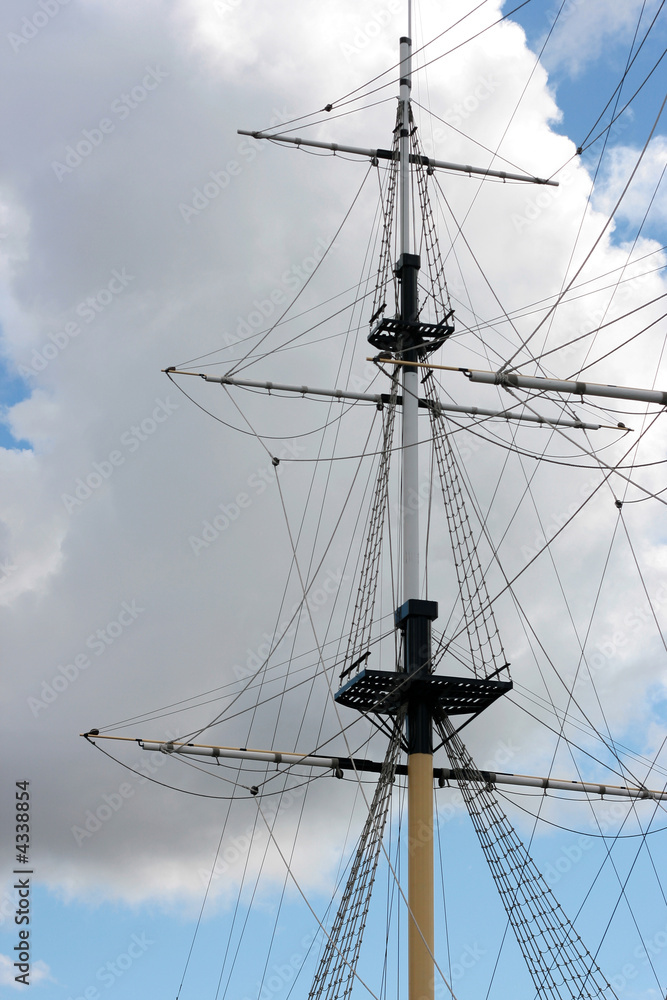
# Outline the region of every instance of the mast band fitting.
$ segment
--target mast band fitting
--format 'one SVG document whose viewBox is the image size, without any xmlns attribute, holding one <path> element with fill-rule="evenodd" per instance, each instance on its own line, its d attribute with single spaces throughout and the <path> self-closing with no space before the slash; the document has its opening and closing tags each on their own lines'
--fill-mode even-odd
<svg viewBox="0 0 667 1000">
<path fill-rule="evenodd" d="M 398 608 L 394 614 L 395 627 L 402 629 L 409 618 L 425 618 L 432 621 L 438 618 L 438 602 L 415 599 L 410 599 Z"/>
</svg>

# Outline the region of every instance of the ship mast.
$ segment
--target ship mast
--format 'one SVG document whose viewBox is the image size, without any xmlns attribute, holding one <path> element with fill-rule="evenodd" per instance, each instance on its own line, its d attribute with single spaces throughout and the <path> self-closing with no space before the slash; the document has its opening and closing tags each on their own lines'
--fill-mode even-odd
<svg viewBox="0 0 667 1000">
<path fill-rule="evenodd" d="M 423 698 L 410 699 L 407 711 L 408 783 L 408 900 L 410 912 L 408 924 L 409 1000 L 432 1000 L 434 993 L 434 875 L 433 836 L 422 833 L 433 829 L 433 748 L 431 711 Z M 431 620 L 437 616 L 437 604 L 419 600 L 419 506 L 417 502 L 419 480 L 418 417 L 419 368 L 406 365 L 402 369 L 402 490 L 403 602 L 396 621 L 405 631 L 405 673 L 430 670 Z M 400 42 L 399 196 L 400 256 L 396 270 L 400 283 L 400 319 L 399 356 L 406 361 L 419 362 L 420 354 L 415 337 L 409 328 L 418 318 L 418 278 L 420 258 L 411 252 L 410 141 L 411 37 L 401 37 Z"/>
<path fill-rule="evenodd" d="M 421 365 L 454 332 L 450 309 L 435 324 L 421 320 L 418 296 L 419 255 L 413 252 L 415 235 L 411 231 L 412 205 L 411 191 L 413 167 L 431 172 L 437 168 L 507 180 L 507 172 L 428 159 L 415 148 L 410 101 L 412 78 L 412 41 L 407 35 L 400 39 L 400 85 L 394 149 L 367 149 L 270 133 L 238 131 L 256 138 L 341 151 L 396 163 L 398 178 L 398 259 L 394 269 L 400 287 L 395 317 L 382 316 L 384 306 L 374 314 L 368 339 L 386 362 L 396 361 L 401 381 L 401 399 L 392 399 L 402 407 L 401 442 L 401 603 L 395 612 L 395 626 L 402 634 L 403 655 L 393 671 L 360 669 L 370 653 L 357 650 L 340 679 L 359 669 L 334 696 L 337 703 L 368 714 L 383 715 L 398 724 L 404 719 L 405 731 L 398 739 L 407 752 L 408 800 L 408 1000 L 433 1000 L 436 962 L 434 956 L 434 911 L 433 784 L 434 728 L 451 715 L 476 716 L 513 687 L 511 680 L 496 677 L 510 665 L 488 666 L 471 678 L 434 675 L 431 651 L 431 624 L 438 616 L 438 603 L 420 598 L 420 570 L 418 418 L 420 406 L 439 413 L 437 399 L 419 399 Z M 350 910 L 350 927 L 357 918 L 351 900 L 359 890 L 352 884 L 346 888 L 334 929 L 310 996 L 318 996 L 318 984 L 330 974 L 329 966 L 336 966 L 334 977 L 348 976 L 345 963 L 341 963 L 337 936 Z M 394 758 L 382 791 L 382 781 L 378 784 L 377 803 L 385 802 L 397 766 Z M 519 173 L 511 177 L 522 182 L 556 185 L 550 180 Z M 201 375 L 208 381 L 243 384 L 230 377 Z M 345 392 L 325 390 L 325 394 L 345 397 Z M 302 385 L 300 395 L 312 391 Z M 179 747 L 178 752 L 188 752 L 189 748 Z M 387 760 L 395 752 L 390 747 Z"/>
<path fill-rule="evenodd" d="M 421 260 L 411 250 L 410 216 L 411 212 L 410 183 L 410 101 L 411 79 L 411 39 L 403 36 L 400 40 L 400 111 L 399 162 L 400 256 L 396 270 L 400 283 L 400 320 L 403 331 L 401 339 L 400 355 L 403 360 L 418 362 L 415 339 L 404 327 L 415 322 L 418 315 L 418 274 Z M 403 544 L 403 601 L 419 597 L 419 524 L 418 509 L 412 510 L 418 486 L 418 396 L 419 376 L 418 369 L 405 366 L 402 375 L 403 400 L 402 441 L 402 522 Z"/>
</svg>

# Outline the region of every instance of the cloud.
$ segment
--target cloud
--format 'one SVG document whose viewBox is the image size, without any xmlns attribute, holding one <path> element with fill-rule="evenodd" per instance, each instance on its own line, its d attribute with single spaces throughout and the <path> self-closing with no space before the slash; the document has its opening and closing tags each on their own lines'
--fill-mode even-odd
<svg viewBox="0 0 667 1000">
<path fill-rule="evenodd" d="M 646 225 L 650 228 L 664 227 L 667 217 L 667 204 L 663 188 L 665 167 L 667 163 L 667 138 L 658 134 L 651 141 L 643 157 L 631 186 L 621 202 L 616 217 L 638 227 L 648 213 Z M 613 210 L 638 162 L 641 150 L 627 146 L 619 145 L 611 148 L 606 158 L 602 176 L 596 186 L 594 205 L 599 212 L 608 214 Z"/>
<path fill-rule="evenodd" d="M 547 12 L 546 18 L 550 26 L 556 23 L 545 58 L 549 70 L 562 69 L 575 78 L 583 72 L 588 65 L 593 64 L 605 50 L 623 40 L 631 41 L 640 13 L 644 19 L 643 24 L 649 25 L 658 3 L 645 4 L 642 0 L 631 0 L 621 5 L 610 5 L 601 0 L 566 0 L 563 4 L 556 1 Z"/>
<path fill-rule="evenodd" d="M 355 507 L 364 501 L 367 467 L 354 479 L 354 461 L 315 465 L 288 459 L 359 454 L 376 410 L 232 393 L 192 377 L 179 381 L 195 406 L 160 371 L 185 360 L 220 374 L 265 329 L 292 294 L 307 318 L 276 328 L 261 349 L 286 348 L 244 370 L 248 377 L 306 384 L 387 387 L 365 360 L 368 308 L 305 334 L 305 326 L 324 317 L 316 304 L 358 284 L 377 204 L 374 172 L 332 251 L 306 286 L 310 262 L 333 238 L 369 167 L 248 141 L 235 131 L 316 110 L 393 63 L 401 25 L 391 6 L 310 5 L 223 4 L 223 8 L 204 3 L 67 5 L 4 61 L 3 81 L 18 96 L 1 111 L 3 132 L 12 136 L 0 188 L 9 206 L 3 252 L 3 356 L 29 387 L 29 396 L 9 410 L 12 433 L 31 441 L 32 451 L 0 451 L 2 555 L 11 569 L 0 579 L 5 640 L 7 772 L 30 783 L 36 825 L 50 833 L 35 849 L 39 878 L 75 897 L 174 900 L 198 898 L 225 822 L 226 869 L 213 891 L 225 902 L 241 877 L 250 830 L 255 841 L 249 870 L 282 880 L 284 869 L 248 791 L 258 773 L 220 767 L 203 775 L 178 759 L 144 752 L 134 742 L 100 743 L 132 771 L 95 751 L 77 734 L 116 723 L 115 735 L 161 739 L 197 731 L 226 706 L 225 722 L 205 731 L 202 742 L 334 752 L 327 741 L 351 715 L 337 716 L 317 656 L 322 644 L 335 688 L 362 537 Z M 480 183 L 463 176 L 438 178 L 456 221 L 466 218 L 467 249 L 441 198 L 438 219 L 456 240 L 446 265 L 460 325 L 446 356 L 462 366 L 494 366 L 535 330 L 546 297 L 558 294 L 582 223 L 574 267 L 605 224 L 606 196 L 586 209 L 590 177 L 576 160 L 556 190 Z M 559 649 L 554 666 L 570 679 L 580 653 L 568 611 L 583 637 L 592 605 L 590 576 L 603 565 L 625 480 L 600 490 L 552 547 L 575 602 L 566 608 L 545 554 L 537 567 L 547 582 L 519 578 L 517 598 L 533 603 L 531 635 L 510 600 L 497 602 L 509 656 L 524 686 L 541 684 L 539 642 Z M 481 503 L 490 501 L 498 478 L 509 491 L 488 522 L 514 575 L 576 500 L 583 502 L 602 477 L 588 442 L 554 439 L 551 448 L 591 467 L 573 471 L 515 459 L 509 476 L 484 426 L 459 437 Z M 498 142 L 535 61 L 518 26 L 507 24 L 428 70 L 431 104 L 460 116 L 463 132 Z M 570 301 L 550 325 L 548 348 L 562 343 L 664 292 L 664 279 L 645 260 L 632 265 L 617 293 L 607 288 L 627 261 L 627 251 L 608 235 L 582 275 L 596 295 Z M 328 776 L 299 792 L 276 820 L 276 838 L 284 845 L 306 830 L 294 871 L 311 887 L 329 884 L 346 828 L 330 817 L 352 809 L 355 787 Z M 527 170 L 549 174 L 573 156 L 573 143 L 550 130 L 558 110 L 541 69 L 503 141 L 502 154 Z M 641 385 L 654 379 L 661 346 L 656 332 L 642 337 L 640 353 L 620 345 L 658 312 L 652 307 L 621 327 L 581 342 L 544 362 L 551 370 L 575 371 L 591 357 L 619 348 L 595 373 L 611 381 Z M 645 622 L 648 656 L 620 645 L 599 675 L 610 700 L 609 718 L 627 731 L 659 673 L 660 652 Z M 395 116 L 393 83 L 362 116 L 328 117 L 309 134 L 360 145 L 388 145 Z M 298 628 L 279 648 L 279 666 L 262 687 L 243 693 L 244 672 L 261 662 L 276 622 L 287 622 L 301 595 L 292 545 L 305 578 L 322 561 L 311 590 L 325 595 Z M 587 640 L 593 652 L 618 631 L 633 632 L 623 617 L 645 598 L 628 549 L 619 552 L 608 605 Z M 664 566 L 660 510 L 627 506 L 634 540 L 649 558 L 648 593 L 657 594 Z M 513 707 L 513 738 L 523 751 L 517 772 L 548 759 L 552 742 Z M 464 162 L 479 154 L 468 139 L 423 116 L 421 129 L 436 154 Z M 445 625 L 453 599 L 447 536 L 437 527 L 430 571 Z M 640 445 L 634 475 L 648 491 L 662 488 L 659 470 L 645 466 L 665 454 L 662 427 Z M 507 732 L 495 708 L 484 731 L 470 736 L 481 760 L 492 760 Z M 458 374 L 443 385 L 459 402 L 507 406 L 507 396 L 492 388 L 482 402 Z M 544 428 L 517 434 L 524 450 L 538 453 L 549 438 Z M 634 253 L 664 267 L 664 256 L 647 234 Z M 9 31 L 20 32 L 25 9 L 17 3 L 4 12 Z M 364 746 L 371 728 L 359 720 L 349 736 L 351 751 Z M 602 460 L 611 461 L 629 445 L 606 436 Z M 315 346 L 302 357 L 288 341 L 299 334 Z M 425 36 L 442 15 L 437 4 L 425 10 Z M 390 586 L 380 600 L 386 624 L 394 610 Z M 563 689 L 550 673 L 554 701 L 563 706 Z M 501 590 L 503 578 L 490 566 L 490 590 Z M 482 339 L 464 331 L 488 320 Z M 483 25 L 479 17 L 445 44 Z M 219 799 L 173 792 L 157 782 Z M 388 668 L 394 643 L 376 661 Z M 531 312 L 509 323 L 504 310 Z M 226 821 L 231 793 L 242 799 Z M 292 534 L 286 530 L 276 468 Z M 181 704 L 203 691 L 195 709 Z M 253 715 L 253 701 L 272 698 Z M 379 740 L 363 752 L 383 753 Z M 468 6 L 452 5 L 453 21 Z M 581 696 L 594 712 L 592 691 Z"/>
<path fill-rule="evenodd" d="M 15 976 L 19 974 L 18 970 L 14 966 L 14 962 L 12 958 L 0 953 L 0 985 L 7 986 L 20 990 L 24 989 L 25 983 L 16 981 Z M 54 981 L 47 964 L 40 959 L 30 964 L 29 985 L 35 986 L 45 981 Z"/>
</svg>

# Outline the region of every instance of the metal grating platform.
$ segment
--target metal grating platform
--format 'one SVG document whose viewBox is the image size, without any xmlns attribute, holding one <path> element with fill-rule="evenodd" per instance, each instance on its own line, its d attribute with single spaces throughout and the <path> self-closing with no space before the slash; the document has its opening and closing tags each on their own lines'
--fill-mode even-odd
<svg viewBox="0 0 667 1000">
<path fill-rule="evenodd" d="M 413 340 L 415 346 L 431 351 L 440 346 L 454 331 L 454 325 L 448 321 L 454 313 L 450 312 L 440 323 L 432 324 L 418 321 L 409 323 L 393 318 L 384 318 L 373 327 L 368 337 L 369 343 L 378 349 L 394 351 L 400 349 L 400 338 L 407 335 Z"/>
<path fill-rule="evenodd" d="M 360 711 L 386 715 L 394 714 L 403 705 L 413 698 L 423 701 L 447 715 L 478 714 L 513 687 L 512 682 L 425 674 L 420 670 L 411 675 L 400 672 L 390 671 L 363 670 L 348 681 L 334 696 L 337 703 Z"/>
</svg>

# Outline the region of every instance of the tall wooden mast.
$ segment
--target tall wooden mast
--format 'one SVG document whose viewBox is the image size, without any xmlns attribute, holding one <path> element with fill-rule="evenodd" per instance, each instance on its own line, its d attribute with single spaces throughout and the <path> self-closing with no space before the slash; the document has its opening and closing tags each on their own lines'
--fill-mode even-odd
<svg viewBox="0 0 667 1000">
<path fill-rule="evenodd" d="M 408 922 L 409 1000 L 432 1000 L 434 994 L 433 791 L 433 749 L 431 712 L 425 698 L 412 698 L 407 709 L 408 783 L 408 899 L 410 912 Z M 419 476 L 418 435 L 419 369 L 405 365 L 402 370 L 402 490 L 403 604 L 396 614 L 396 625 L 404 630 L 404 672 L 411 673 L 430 671 L 431 621 L 437 614 L 437 605 L 419 600 L 419 505 L 413 501 L 418 496 Z M 411 68 L 411 38 L 402 36 L 400 44 L 399 195 L 400 256 L 396 270 L 400 281 L 400 311 L 399 358 L 417 363 L 423 356 L 419 349 L 420 340 L 411 329 L 419 317 L 418 278 L 420 258 L 411 252 L 410 118 Z"/>
</svg>

